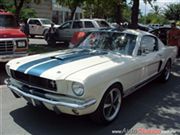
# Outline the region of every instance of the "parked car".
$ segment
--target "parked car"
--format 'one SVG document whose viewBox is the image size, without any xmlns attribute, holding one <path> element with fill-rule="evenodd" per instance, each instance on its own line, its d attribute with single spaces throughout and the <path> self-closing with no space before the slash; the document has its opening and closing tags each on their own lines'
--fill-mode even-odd
<svg viewBox="0 0 180 135">
<path fill-rule="evenodd" d="M 29 25 L 29 32 L 31 37 L 34 37 L 36 35 L 45 36 L 45 35 L 53 22 L 50 20 L 46 18 L 29 18 L 27 21 L 27 22 Z M 60 26 L 58 25 L 54 25 L 55 28 L 56 26 L 56 28 Z"/>
<path fill-rule="evenodd" d="M 164 26 L 162 25 L 164 24 L 150 24 L 147 26 L 153 29 L 157 29 Z"/>
<path fill-rule="evenodd" d="M 138 29 L 145 31 L 147 31 L 147 32 L 152 30 L 152 28 L 151 28 L 146 25 L 138 23 Z"/>
<path fill-rule="evenodd" d="M 57 29 L 56 34 L 56 39 L 57 37 L 56 41 L 62 42 L 62 41 L 66 43 L 70 43 L 69 42 L 73 36 L 74 33 L 79 31 L 83 31 L 96 30 L 102 28 L 107 28 L 112 27 L 103 19 L 81 19 L 79 20 L 74 20 L 68 21 L 64 23 Z"/>
<path fill-rule="evenodd" d="M 157 36 L 158 38 L 159 36 L 159 40 L 160 38 L 162 42 L 166 45 L 167 45 L 167 32 L 172 28 L 169 26 L 162 26 L 164 27 L 160 27 L 160 28 L 149 31 L 151 33 Z"/>
<path fill-rule="evenodd" d="M 28 54 L 27 52 L 28 48 L 28 41 L 26 35 L 20 30 L 19 26 L 16 21 L 15 15 L 9 12 L 3 11 L 5 10 L 0 9 L 0 62 L 6 62 L 14 58 L 25 56 L 29 55 Z"/>
<path fill-rule="evenodd" d="M 13 60 L 6 64 L 6 71 L 10 78 L 5 81 L 9 89 L 13 92 L 16 97 L 22 97 L 34 106 L 38 105 L 42 105 L 53 111 L 80 116 L 80 115 L 91 114 L 91 118 L 97 122 L 104 123 L 106 124 L 112 122 L 117 116 L 121 107 L 122 99 L 134 91 L 138 89 L 154 79 L 158 77 L 163 82 L 168 81 L 170 77 L 171 67 L 175 59 L 177 51 L 176 47 L 165 46 L 157 37 L 147 32 L 131 30 L 125 30 L 121 32 L 106 30 L 100 30 L 89 34 L 79 45 L 78 48 L 70 49 L 43 54 L 34 55 Z"/>
</svg>

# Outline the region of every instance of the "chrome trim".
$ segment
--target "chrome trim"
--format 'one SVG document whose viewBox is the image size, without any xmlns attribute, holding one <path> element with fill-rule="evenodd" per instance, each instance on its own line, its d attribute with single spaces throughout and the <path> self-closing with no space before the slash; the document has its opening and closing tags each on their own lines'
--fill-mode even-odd
<svg viewBox="0 0 180 135">
<path fill-rule="evenodd" d="M 50 104 L 54 106 L 63 106 L 74 109 L 84 109 L 96 103 L 96 100 L 95 99 L 85 100 L 87 101 L 82 100 L 77 101 L 77 99 L 74 99 L 74 101 L 71 101 L 69 98 L 69 101 L 67 97 L 67 99 L 61 98 L 63 99 L 56 101 L 58 100 L 48 99 L 44 98 L 36 96 L 37 95 L 33 95 L 29 93 L 24 92 L 20 89 L 12 85 L 9 79 L 7 79 L 4 81 L 8 88 L 13 92 L 14 92 L 19 95 L 22 96 L 37 100 L 43 102 Z M 59 97 L 61 97 L 60 95 Z"/>
<path fill-rule="evenodd" d="M 20 81 L 12 77 L 12 79 L 13 79 L 18 83 L 22 85 L 28 86 L 29 87 L 33 89 L 38 89 L 51 93 L 57 94 L 57 89 L 56 91 L 45 89 L 46 88 L 41 88 L 37 86 L 27 84 Z"/>
</svg>

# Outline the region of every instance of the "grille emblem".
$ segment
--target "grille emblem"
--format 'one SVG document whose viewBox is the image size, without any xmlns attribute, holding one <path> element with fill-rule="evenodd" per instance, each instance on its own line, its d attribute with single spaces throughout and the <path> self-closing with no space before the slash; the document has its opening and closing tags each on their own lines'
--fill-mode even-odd
<svg viewBox="0 0 180 135">
<path fill-rule="evenodd" d="M 54 88 L 56 85 L 54 81 L 50 81 L 51 86 Z"/>
</svg>

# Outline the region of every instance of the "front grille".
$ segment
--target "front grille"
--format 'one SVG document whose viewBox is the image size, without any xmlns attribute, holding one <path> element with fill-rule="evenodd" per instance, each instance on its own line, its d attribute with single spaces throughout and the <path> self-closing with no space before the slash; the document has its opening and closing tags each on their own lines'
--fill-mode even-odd
<svg viewBox="0 0 180 135">
<path fill-rule="evenodd" d="M 11 74 L 13 78 L 25 84 L 36 87 L 45 89 L 49 90 L 56 91 L 57 89 L 55 81 L 39 77 L 35 76 L 22 73 L 22 72 L 11 70 Z"/>
<path fill-rule="evenodd" d="M 12 54 L 13 52 L 13 48 L 14 44 L 13 46 L 13 41 L 0 41 L 0 54 Z"/>
</svg>

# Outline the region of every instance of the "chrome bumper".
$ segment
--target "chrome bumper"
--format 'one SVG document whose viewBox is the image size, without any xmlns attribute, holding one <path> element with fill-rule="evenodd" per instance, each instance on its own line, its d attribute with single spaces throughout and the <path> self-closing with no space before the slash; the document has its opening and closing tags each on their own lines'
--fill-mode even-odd
<svg viewBox="0 0 180 135">
<path fill-rule="evenodd" d="M 0 62 L 6 62 L 12 59 L 21 57 L 28 56 L 28 53 L 26 52 L 24 53 L 17 53 L 5 55 L 1 55 L 0 53 Z"/>
<path fill-rule="evenodd" d="M 74 99 L 67 97 L 66 98 L 63 96 L 59 96 L 58 100 L 51 98 L 46 98 L 34 95 L 30 93 L 27 93 L 13 85 L 9 79 L 7 79 L 6 78 L 5 83 L 7 86 L 11 91 L 19 96 L 30 98 L 32 100 L 36 100 L 42 102 L 47 103 L 54 106 L 63 106 L 68 108 L 77 109 L 84 109 L 91 106 L 92 105 L 96 103 L 96 100 L 95 99 L 85 100 L 80 100 Z M 30 91 L 34 90 L 36 89 L 30 89 Z"/>
</svg>

